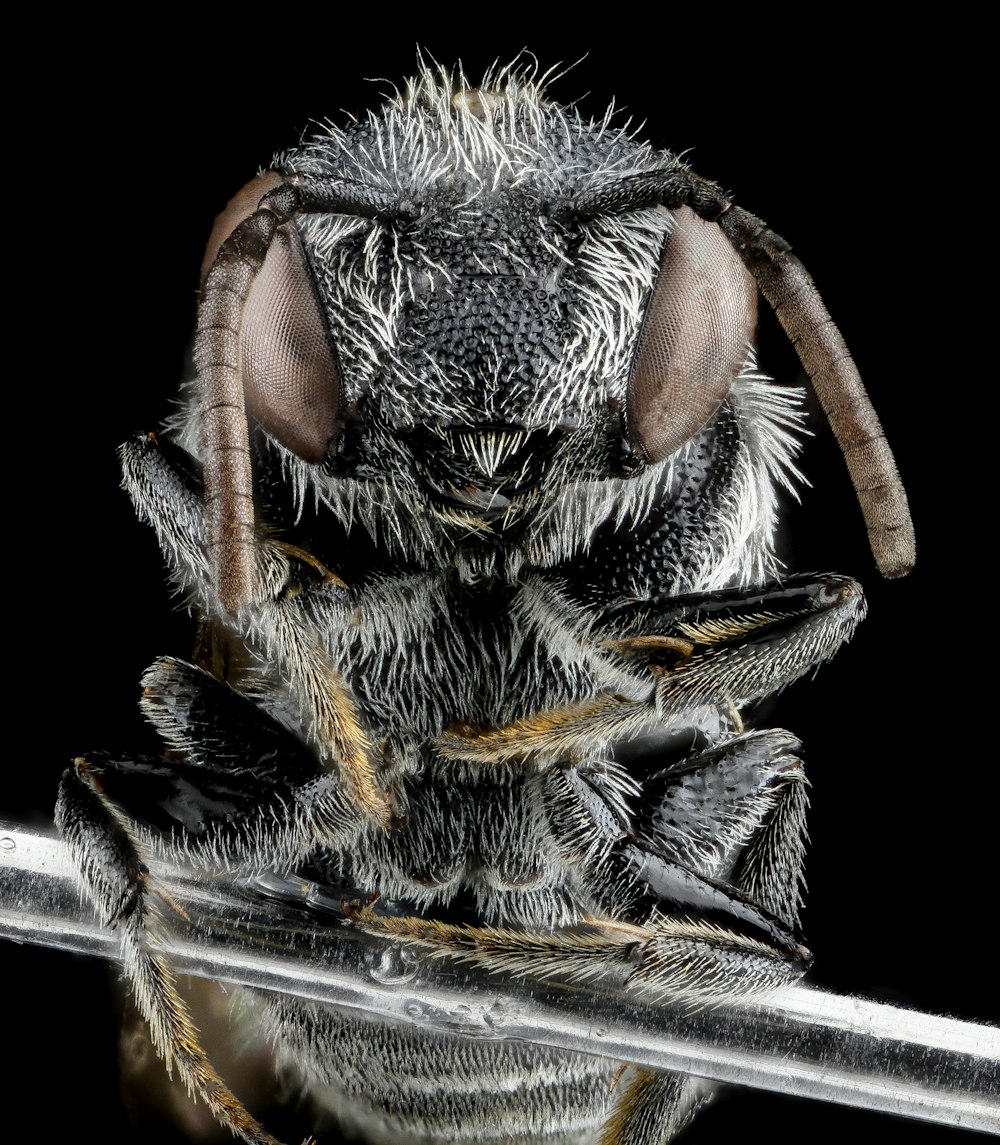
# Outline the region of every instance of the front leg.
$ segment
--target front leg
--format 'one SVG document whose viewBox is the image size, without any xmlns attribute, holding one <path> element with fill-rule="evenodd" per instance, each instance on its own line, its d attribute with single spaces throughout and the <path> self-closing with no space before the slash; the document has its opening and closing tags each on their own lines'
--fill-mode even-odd
<svg viewBox="0 0 1000 1145">
<path fill-rule="evenodd" d="M 540 763 L 589 759 L 609 744 L 624 744 L 689 728 L 705 729 L 713 738 L 741 728 L 739 709 L 780 690 L 830 658 L 853 634 L 866 612 L 861 587 L 850 578 L 833 575 L 801 576 L 759 589 L 722 591 L 676 598 L 631 601 L 606 610 L 593 625 L 590 638 L 621 666 L 637 674 L 634 694 L 604 692 L 573 704 L 533 713 L 497 729 L 456 724 L 437 740 L 436 748 L 443 757 L 457 761 L 491 763 L 534 760 Z"/>
<path fill-rule="evenodd" d="M 141 516 L 152 525 L 177 583 L 205 617 L 274 669 L 274 675 L 297 708 L 303 729 L 328 767 L 340 773 L 363 813 L 385 826 L 389 820 L 389 807 L 377 779 L 376 752 L 364 728 L 351 691 L 317 639 L 316 632 L 348 629 L 353 606 L 339 581 L 303 550 L 263 536 L 255 539 L 259 599 L 252 605 L 231 613 L 223 605 L 214 585 L 206 541 L 206 516 L 202 492 L 187 475 L 170 463 L 153 437 L 142 434 L 122 446 L 123 482 Z"/>
</svg>

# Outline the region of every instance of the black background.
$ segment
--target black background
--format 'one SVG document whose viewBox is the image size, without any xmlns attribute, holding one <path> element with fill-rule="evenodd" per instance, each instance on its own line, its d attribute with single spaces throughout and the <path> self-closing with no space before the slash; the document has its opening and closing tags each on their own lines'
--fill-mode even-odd
<svg viewBox="0 0 1000 1145">
<path fill-rule="evenodd" d="M 581 60 L 550 92 L 599 116 L 612 97 L 655 144 L 680 151 L 794 244 L 855 355 L 908 485 L 917 530 L 919 565 L 906 581 L 879 580 L 849 482 L 825 425 L 815 417 L 802 464 L 812 484 L 788 515 L 794 568 L 850 572 L 865 583 L 871 612 L 856 639 L 814 678 L 790 688 L 767 719 L 801 736 L 812 787 L 807 933 L 821 986 L 934 1011 L 996 1020 L 997 987 L 981 924 L 992 911 L 993 757 L 987 670 L 990 591 L 983 481 L 994 415 L 981 396 L 996 352 L 976 331 L 974 300 L 962 276 L 979 258 L 978 232 L 965 216 L 977 193 L 958 139 L 968 110 L 963 92 L 937 81 L 931 59 L 954 50 L 946 31 L 901 53 L 892 38 L 876 41 L 865 27 L 842 26 L 807 35 L 759 24 L 657 25 L 540 36 L 527 29 L 436 33 L 433 26 L 369 28 L 363 38 L 326 25 L 335 15 L 289 15 L 287 21 L 209 39 L 196 27 L 141 34 L 119 27 L 125 46 L 113 51 L 96 27 L 80 28 L 80 52 L 58 57 L 25 45 L 40 79 L 58 93 L 59 112 L 31 121 L 10 217 L 11 238 L 28 244 L 25 324 L 9 334 L 26 355 L 19 379 L 29 412 L 10 444 L 7 509 L 14 555 L 9 636 L 17 683 L 9 718 L 7 779 L 0 798 L 3 815 L 38 823 L 49 816 L 60 771 L 72 754 L 145 740 L 136 705 L 140 672 L 159 653 L 187 654 L 191 626 L 170 601 L 156 544 L 119 490 L 115 448 L 131 431 L 157 426 L 176 387 L 193 321 L 197 268 L 214 213 L 278 148 L 294 144 L 311 119 L 362 111 L 413 70 L 417 41 L 444 64 L 463 58 L 470 78 L 529 43 L 544 67 Z M 0 964 L 34 1012 L 16 1058 L 45 1131 L 76 1128 L 128 1141 L 116 1094 L 114 1034 L 103 969 L 82 959 L 7 946 Z M 699 1120 L 692 1141 L 727 1141 L 738 1126 L 782 1133 L 869 1130 L 890 1141 L 937 1141 L 948 1130 L 742 1091 Z M 798 365 L 780 338 L 765 336 L 763 365 L 782 380 L 794 380 Z M 14 748 L 27 718 L 27 747 Z M 45 334 L 29 334 L 41 314 Z"/>
</svg>

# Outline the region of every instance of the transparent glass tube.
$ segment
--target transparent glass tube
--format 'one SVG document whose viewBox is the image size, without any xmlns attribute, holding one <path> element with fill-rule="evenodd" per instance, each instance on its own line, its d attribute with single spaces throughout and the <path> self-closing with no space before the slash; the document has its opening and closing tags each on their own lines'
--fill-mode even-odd
<svg viewBox="0 0 1000 1145">
<path fill-rule="evenodd" d="M 1000 1029 L 933 1016 L 799 986 L 779 991 L 752 1005 L 728 1005 L 694 1013 L 638 1003 L 623 992 L 524 982 L 452 965 L 343 926 L 331 905 L 331 925 L 322 929 L 278 900 L 261 899 L 262 883 L 249 898 L 236 884 L 187 878 L 164 866 L 153 873 L 197 922 L 179 926 L 162 945 L 181 971 L 230 983 L 289 993 L 436 1030 L 480 1038 L 515 1038 L 738 1084 L 1000 1134 Z M 118 956 L 116 934 L 101 927 L 75 888 L 64 844 L 48 836 L 0 824 L 0 937 L 110 958 Z M 324 905 L 310 900 L 312 912 Z"/>
</svg>

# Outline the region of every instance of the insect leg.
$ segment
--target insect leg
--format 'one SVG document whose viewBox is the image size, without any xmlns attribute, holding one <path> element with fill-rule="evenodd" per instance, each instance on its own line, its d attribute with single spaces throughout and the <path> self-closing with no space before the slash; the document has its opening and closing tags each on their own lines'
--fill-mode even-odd
<svg viewBox="0 0 1000 1145">
<path fill-rule="evenodd" d="M 687 726 L 700 712 L 723 711 L 736 716 L 740 707 L 774 693 L 828 659 L 852 634 L 866 613 L 861 587 L 847 577 L 799 577 L 758 590 L 717 592 L 677 598 L 631 602 L 606 611 L 592 632 L 613 655 L 649 674 L 648 687 L 637 696 L 605 693 L 584 701 L 532 714 L 503 727 L 489 729 L 454 727 L 435 746 L 444 758 L 484 763 L 535 759 L 544 762 L 592 758 L 597 745 L 626 742 L 648 734 L 651 727 Z"/>
<path fill-rule="evenodd" d="M 316 840 L 347 841 L 358 824 L 358 810 L 336 775 L 322 771 L 311 752 L 260 708 L 198 668 L 172 659 L 156 662 L 144 677 L 143 708 L 171 749 L 163 759 L 98 757 L 77 760 L 63 777 L 55 819 L 73 854 L 82 888 L 92 900 L 104 924 L 115 927 L 121 936 L 123 964 L 139 1011 L 149 1025 L 156 1050 L 169 1069 L 176 1070 L 189 1092 L 203 1098 L 217 1118 L 250 1143 L 274 1143 L 222 1081 L 208 1060 L 169 963 L 151 946 L 166 923 L 161 906 L 173 904 L 149 878 L 147 855 L 158 852 L 182 856 L 195 864 L 219 870 L 260 869 L 271 863 L 292 864 L 316 845 Z"/>
<path fill-rule="evenodd" d="M 591 914 L 577 926 L 546 931 L 509 927 L 469 926 L 431 918 L 385 916 L 366 906 L 352 916 L 363 929 L 417 945 L 435 954 L 522 977 L 614 981 L 650 1002 L 669 1001 L 698 1006 L 758 994 L 798 979 L 811 958 L 790 925 L 769 907 L 794 902 L 798 883 L 798 858 L 788 887 L 767 874 L 767 863 L 751 862 L 753 870 L 762 865 L 770 903 L 759 902 L 731 877 L 753 841 L 763 832 L 775 831 L 787 845 L 802 829 L 793 792 L 801 779 L 801 766 L 791 753 L 796 741 L 783 732 L 745 736 L 702 756 L 688 767 L 657 774 L 638 794 L 639 812 L 631 812 L 606 765 L 550 767 L 541 777 L 539 791 L 555 847 L 582 900 L 591 902 Z M 719 839 L 711 843 L 698 837 L 721 814 L 724 826 Z"/>
<path fill-rule="evenodd" d="M 79 758 L 62 778 L 55 819 L 68 844 L 79 871 L 81 885 L 94 904 L 104 924 L 118 929 L 123 967 L 133 989 L 136 1006 L 149 1025 L 154 1046 L 170 1072 L 175 1069 L 191 1096 L 201 1096 L 217 1119 L 251 1145 L 278 1145 L 277 1140 L 267 1133 L 216 1073 L 203 1049 L 189 1010 L 177 990 L 176 980 L 167 960 L 154 952 L 149 943 L 163 923 L 140 844 L 124 816 L 100 791 L 99 781 L 86 761 Z"/>
<path fill-rule="evenodd" d="M 672 1072 L 658 1072 L 634 1067 L 622 1079 L 623 1090 L 602 1130 L 598 1145 L 665 1145 L 676 1137 L 711 1099 L 715 1089 L 715 1084 L 707 1080 Z"/>
<path fill-rule="evenodd" d="M 336 598 L 342 591 L 328 576 L 314 589 L 307 586 L 315 577 L 315 561 L 301 559 L 301 551 L 271 540 L 257 538 L 256 567 L 262 596 L 256 604 L 233 613 L 224 608 L 213 586 L 206 537 L 205 507 L 199 489 L 166 459 L 155 440 L 145 434 L 124 444 L 121 452 L 125 485 L 140 515 L 151 523 L 179 584 L 191 594 L 203 613 L 258 655 L 263 663 L 274 665 L 302 719 L 304 732 L 315 744 L 326 764 L 343 775 L 363 812 L 384 824 L 389 817 L 385 797 L 376 784 L 373 746 L 363 728 L 349 688 L 318 643 L 316 632 L 324 630 L 313 610 L 320 609 L 327 624 L 336 622 Z M 294 562 L 306 566 L 306 585 L 295 576 Z M 349 604 L 342 609 L 346 618 Z"/>
<path fill-rule="evenodd" d="M 744 736 L 651 776 L 643 785 L 643 832 L 665 852 L 699 870 L 726 879 L 778 917 L 797 923 L 805 848 L 805 776 L 795 753 L 799 744 L 784 731 L 763 731 Z M 600 1145 L 654 1145 L 672 1140 L 713 1096 L 718 1086 L 713 1082 L 681 1074 L 634 1070 L 604 1129 Z"/>
</svg>

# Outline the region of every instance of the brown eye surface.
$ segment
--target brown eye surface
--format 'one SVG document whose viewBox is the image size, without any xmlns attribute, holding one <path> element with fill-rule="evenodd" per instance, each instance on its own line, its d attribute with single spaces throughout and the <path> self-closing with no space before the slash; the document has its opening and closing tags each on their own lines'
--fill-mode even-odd
<svg viewBox="0 0 1000 1145">
<path fill-rule="evenodd" d="M 675 224 L 666 241 L 658 275 L 642 327 L 638 350 L 629 380 L 626 405 L 629 440 L 652 462 L 669 456 L 698 432 L 721 406 L 745 362 L 756 324 L 756 285 L 717 223 L 704 221 L 686 206 L 674 211 Z"/>
<path fill-rule="evenodd" d="M 325 320 L 300 238 L 292 223 L 279 226 L 252 286 L 244 307 L 240 338 L 241 362 L 246 408 L 251 417 L 280 443 L 305 461 L 319 463 L 339 434 L 340 379 L 331 348 Z"/>
</svg>

